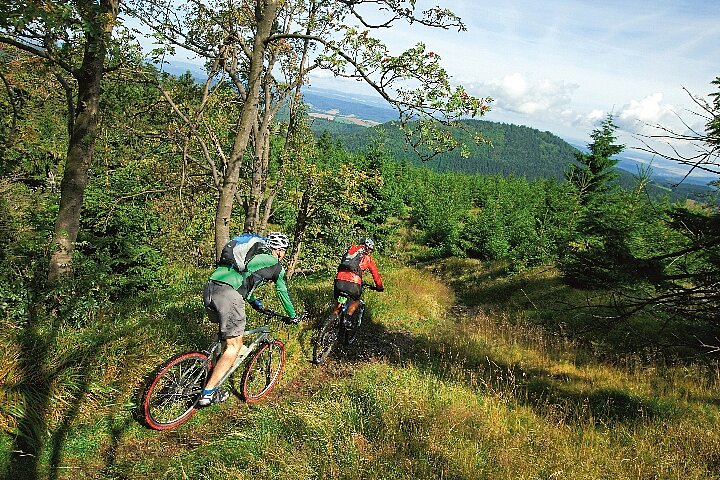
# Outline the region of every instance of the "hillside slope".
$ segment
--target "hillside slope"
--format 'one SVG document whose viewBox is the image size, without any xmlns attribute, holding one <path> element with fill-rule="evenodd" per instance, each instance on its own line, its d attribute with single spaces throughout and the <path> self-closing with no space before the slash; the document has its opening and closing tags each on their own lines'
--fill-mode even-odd
<svg viewBox="0 0 720 480">
<path fill-rule="evenodd" d="M 476 120 L 468 120 L 463 122 L 468 130 L 460 132 L 460 138 L 469 147 L 470 153 L 469 158 L 462 158 L 459 152 L 455 151 L 442 154 L 425 164 L 434 170 L 490 175 L 513 175 L 531 178 L 549 178 L 562 179 L 565 169 L 573 160 L 576 149 L 563 140 L 549 132 L 543 132 L 524 126 Z M 342 143 L 351 151 L 361 150 L 376 139 L 382 139 L 384 145 L 396 160 L 419 164 L 418 156 L 408 148 L 400 131 L 391 123 L 386 123 L 379 126 L 347 132 L 341 138 Z M 489 143 L 475 144 L 472 137 L 478 133 Z"/>
<path fill-rule="evenodd" d="M 432 478 L 481 479 L 552 478 L 715 478 L 720 453 L 718 372 L 627 363 L 615 366 L 593 361 L 568 340 L 547 334 L 527 322 L 529 312 L 551 308 L 551 299 L 573 294 L 548 269 L 509 278 L 479 262 L 457 259 L 413 268 L 380 259 L 387 286 L 384 293 L 366 292 L 367 314 L 358 345 L 336 353 L 328 364 L 317 368 L 309 363 L 313 323 L 298 327 L 276 327 L 276 334 L 288 347 L 288 363 L 278 388 L 262 403 L 249 406 L 233 395 L 227 403 L 204 409 L 175 431 L 158 432 L 145 429 L 133 417 L 136 387 L 155 366 L 173 352 L 201 347 L 212 333 L 198 296 L 205 272 L 181 270 L 170 272 L 171 288 L 135 310 L 113 316 L 112 328 L 123 335 L 109 335 L 93 348 L 92 367 L 85 371 L 83 393 L 62 393 L 44 420 L 53 439 L 37 462 L 43 478 L 166 478 L 403 479 Z M 331 279 L 323 277 L 293 281 L 292 291 L 298 305 L 319 321 L 326 311 Z M 73 364 L 57 365 L 59 387 L 73 381 Z M 0 467 L 5 467 L 12 436 L 2 435 Z M 67 342 L 83 343 L 93 336 L 67 330 Z"/>
</svg>

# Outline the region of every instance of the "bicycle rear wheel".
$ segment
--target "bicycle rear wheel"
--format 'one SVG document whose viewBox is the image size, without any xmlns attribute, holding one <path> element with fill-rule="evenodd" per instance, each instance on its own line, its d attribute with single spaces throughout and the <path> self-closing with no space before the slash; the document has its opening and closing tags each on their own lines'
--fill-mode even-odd
<svg viewBox="0 0 720 480">
<path fill-rule="evenodd" d="M 196 412 L 195 405 L 207 380 L 211 365 L 207 355 L 201 352 L 187 352 L 175 355 L 158 367 L 153 375 L 143 395 L 141 404 L 144 419 L 148 426 L 157 430 L 166 430 L 174 428 L 188 420 Z"/>
<path fill-rule="evenodd" d="M 249 362 L 242 379 L 241 389 L 244 400 L 248 403 L 254 403 L 259 401 L 266 397 L 274 387 L 277 382 L 283 369 L 285 361 L 285 348 L 283 343 L 277 339 L 262 345 Z"/>
<path fill-rule="evenodd" d="M 350 320 L 350 326 L 343 328 L 343 344 L 346 346 L 354 343 L 357 338 L 360 326 L 362 322 L 362 317 L 364 310 L 364 305 L 361 304 L 356 310 L 353 314 Z"/>
<path fill-rule="evenodd" d="M 331 314 L 322 326 L 315 339 L 313 345 L 313 362 L 317 364 L 321 364 L 325 362 L 331 351 L 338 339 L 339 335 L 339 317 L 335 314 Z"/>
</svg>

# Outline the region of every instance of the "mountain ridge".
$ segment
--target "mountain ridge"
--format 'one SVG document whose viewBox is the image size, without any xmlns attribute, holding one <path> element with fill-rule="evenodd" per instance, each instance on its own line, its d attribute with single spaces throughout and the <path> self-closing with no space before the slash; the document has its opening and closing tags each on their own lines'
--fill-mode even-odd
<svg viewBox="0 0 720 480">
<path fill-rule="evenodd" d="M 368 128 L 387 128 L 380 126 L 396 119 L 398 113 L 380 98 L 367 95 L 344 92 L 321 87 L 303 86 L 303 92 L 314 132 L 326 130 L 343 138 L 343 142 L 353 148 L 353 142 L 368 142 L 360 132 Z M 686 177 L 680 166 L 671 161 L 639 151 L 634 151 L 630 154 L 618 155 L 616 169 L 623 185 L 631 185 L 641 170 L 646 168 L 653 181 L 663 191 L 681 190 L 701 197 L 713 191 L 707 185 L 713 178 L 699 175 Z M 480 173 L 519 174 L 526 177 L 527 169 L 519 161 L 515 167 L 494 165 L 487 159 L 493 155 L 485 155 L 486 169 L 479 168 L 477 160 L 473 163 L 449 154 L 427 165 L 440 171 L 458 171 L 468 173 Z M 562 152 L 558 162 L 542 162 L 551 169 L 543 174 L 532 173 L 530 177 L 562 179 L 566 166 L 574 161 L 574 155 L 568 155 L 571 150 L 553 140 L 548 143 Z M 500 129 L 528 129 L 538 135 L 549 135 L 576 150 L 587 151 L 587 146 L 563 138 L 548 131 L 542 131 L 533 127 L 477 119 L 486 126 L 495 125 L 506 125 Z M 189 73 L 199 82 L 203 75 L 202 68 L 198 65 L 188 63 L 175 62 L 164 65 L 164 70 L 175 75 Z M 399 151 L 413 163 L 418 163 L 396 144 L 394 151 Z M 538 140 L 533 148 L 545 143 Z M 531 153 L 525 152 L 520 157 L 527 157 Z"/>
<path fill-rule="evenodd" d="M 358 94 L 349 94 L 325 88 L 308 88 L 303 91 L 310 108 L 310 116 L 343 123 L 351 123 L 364 127 L 373 127 L 397 119 L 397 113 L 390 107 L 382 104 L 382 99 Z M 633 149 L 615 157 L 618 161 L 616 168 L 620 171 L 620 175 L 627 178 L 636 177 L 640 169 L 649 168 L 650 177 L 657 183 L 670 186 L 680 183 L 699 187 L 703 190 L 710 190 L 706 185 L 715 178 L 697 173 L 686 177 L 683 167 L 672 161 L 643 151 Z M 587 151 L 587 145 L 581 145 L 575 140 L 569 140 L 549 131 L 544 131 L 533 127 L 489 120 L 477 120 L 491 124 L 512 125 L 519 128 L 528 128 L 540 134 L 549 134 L 561 140 L 579 151 Z M 331 116 L 327 112 L 337 110 Z"/>
</svg>

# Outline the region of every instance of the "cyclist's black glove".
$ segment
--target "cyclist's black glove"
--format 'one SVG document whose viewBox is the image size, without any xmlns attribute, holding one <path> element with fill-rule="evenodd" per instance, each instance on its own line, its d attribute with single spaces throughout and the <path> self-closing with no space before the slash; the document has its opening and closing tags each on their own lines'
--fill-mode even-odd
<svg viewBox="0 0 720 480">
<path fill-rule="evenodd" d="M 296 315 L 295 317 L 287 319 L 287 323 L 294 325 L 297 325 L 305 318 L 306 314 L 302 314 L 300 315 Z"/>
<path fill-rule="evenodd" d="M 262 303 L 259 299 L 256 299 L 249 302 L 250 306 L 254 309 L 259 312 L 264 313 L 265 311 L 264 305 Z"/>
</svg>

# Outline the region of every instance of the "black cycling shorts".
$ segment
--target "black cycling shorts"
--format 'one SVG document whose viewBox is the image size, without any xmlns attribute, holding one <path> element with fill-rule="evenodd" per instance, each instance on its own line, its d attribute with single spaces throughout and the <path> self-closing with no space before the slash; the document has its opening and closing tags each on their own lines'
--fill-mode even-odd
<svg viewBox="0 0 720 480">
<path fill-rule="evenodd" d="M 353 300 L 359 300 L 361 296 L 362 292 L 362 288 L 361 284 L 336 279 L 334 282 L 334 298 L 336 301 L 339 296 L 346 296 Z"/>
</svg>

